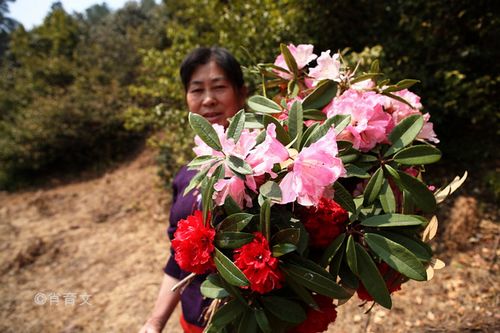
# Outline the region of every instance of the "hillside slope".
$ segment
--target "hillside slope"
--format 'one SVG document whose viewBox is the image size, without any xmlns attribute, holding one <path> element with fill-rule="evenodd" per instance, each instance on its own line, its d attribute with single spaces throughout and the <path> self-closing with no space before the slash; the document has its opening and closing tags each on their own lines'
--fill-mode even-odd
<svg viewBox="0 0 500 333">
<path fill-rule="evenodd" d="M 162 276 L 162 267 L 167 258 L 169 244 L 166 235 L 170 194 L 162 190 L 157 177 L 153 151 L 145 150 L 134 159 L 98 178 L 74 182 L 47 189 L 12 194 L 0 193 L 0 200 L 0 332 L 137 332 L 153 306 Z M 424 284 L 410 283 L 394 296 L 394 308 L 391 313 L 377 306 L 368 316 L 362 314 L 369 307 L 359 308 L 360 302 L 355 298 L 340 309 L 336 325 L 332 325 L 329 332 L 493 332 L 500 323 L 498 311 L 499 280 L 497 263 L 499 231 L 498 224 L 478 215 L 474 201 L 466 199 L 450 212 L 453 219 L 448 228 L 466 236 L 461 251 L 441 252 L 449 265 L 438 273 L 432 282 Z M 177 321 L 178 309 L 164 332 L 181 333 Z"/>
</svg>

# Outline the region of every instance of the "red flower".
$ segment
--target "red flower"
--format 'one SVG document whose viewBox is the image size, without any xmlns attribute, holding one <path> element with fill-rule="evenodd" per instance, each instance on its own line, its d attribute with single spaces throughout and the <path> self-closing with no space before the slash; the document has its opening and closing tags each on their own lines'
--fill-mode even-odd
<svg viewBox="0 0 500 333">
<path fill-rule="evenodd" d="M 215 267 L 212 255 L 214 248 L 213 242 L 215 234 L 215 230 L 209 226 L 203 225 L 203 219 L 202 212 L 198 210 L 193 215 L 189 216 L 184 220 L 180 220 L 172 242 L 172 246 L 175 252 L 175 258 L 181 269 L 198 274 L 202 274 Z"/>
<path fill-rule="evenodd" d="M 380 272 L 386 283 L 386 284 L 390 294 L 401 289 L 402 278 L 403 276 L 398 272 L 392 269 L 389 265 L 384 262 L 377 265 Z M 356 292 L 359 298 L 364 301 L 373 301 L 373 297 L 369 294 L 364 285 L 361 282 Z"/>
<path fill-rule="evenodd" d="M 317 207 L 305 207 L 299 211 L 299 215 L 310 237 L 310 246 L 318 248 L 325 248 L 338 236 L 346 230 L 346 223 L 348 220 L 348 212 L 333 200 L 326 198 L 321 198 Z"/>
<path fill-rule="evenodd" d="M 262 294 L 266 293 L 281 287 L 281 282 L 283 279 L 283 275 L 278 268 L 278 260 L 272 256 L 268 242 L 264 236 L 259 232 L 254 232 L 255 237 L 252 242 L 244 245 L 235 251 L 234 260 L 235 265 L 242 270 L 250 282 L 250 289 Z"/>
<path fill-rule="evenodd" d="M 315 295 L 314 298 L 319 307 L 319 311 L 309 308 L 306 320 L 291 330 L 290 333 L 312 333 L 323 332 L 327 330 L 330 323 L 332 323 L 336 320 L 337 314 L 336 307 L 333 303 L 331 298 L 325 296 L 319 295 Z"/>
</svg>

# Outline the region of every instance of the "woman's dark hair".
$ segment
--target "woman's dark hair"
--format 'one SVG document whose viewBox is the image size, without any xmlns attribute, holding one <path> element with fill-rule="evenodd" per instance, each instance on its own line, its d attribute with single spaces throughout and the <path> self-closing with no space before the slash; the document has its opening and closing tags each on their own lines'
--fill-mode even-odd
<svg viewBox="0 0 500 333">
<path fill-rule="evenodd" d="M 195 49 L 184 58 L 180 68 L 180 75 L 185 91 L 187 91 L 189 83 L 194 72 L 200 65 L 203 65 L 213 61 L 223 70 L 227 78 L 233 86 L 239 90 L 243 89 L 244 83 L 243 74 L 239 63 L 231 53 L 225 48 L 215 46 L 210 48 L 204 47 L 200 47 Z"/>
</svg>

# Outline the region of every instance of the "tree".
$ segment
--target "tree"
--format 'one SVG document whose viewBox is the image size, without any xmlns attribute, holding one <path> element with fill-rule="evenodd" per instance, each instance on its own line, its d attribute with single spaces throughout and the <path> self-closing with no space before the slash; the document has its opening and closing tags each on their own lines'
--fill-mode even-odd
<svg viewBox="0 0 500 333">
<path fill-rule="evenodd" d="M 9 12 L 9 2 L 13 2 L 16 0 L 0 0 L 0 60 L 2 59 L 7 48 L 9 40 L 9 33 L 15 29 L 19 24 L 17 21 L 7 16 Z"/>
</svg>

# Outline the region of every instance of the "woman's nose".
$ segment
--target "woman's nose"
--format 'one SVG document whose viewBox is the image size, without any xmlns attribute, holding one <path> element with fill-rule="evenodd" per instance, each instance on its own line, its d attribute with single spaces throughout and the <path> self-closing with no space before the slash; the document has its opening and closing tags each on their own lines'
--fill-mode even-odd
<svg viewBox="0 0 500 333">
<path fill-rule="evenodd" d="M 215 105 L 217 101 L 215 97 L 209 92 L 207 92 L 204 96 L 202 101 L 203 105 L 208 106 Z"/>
</svg>

